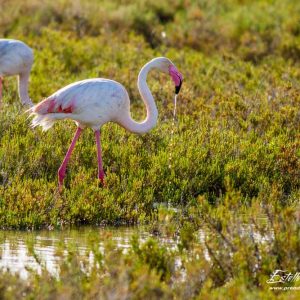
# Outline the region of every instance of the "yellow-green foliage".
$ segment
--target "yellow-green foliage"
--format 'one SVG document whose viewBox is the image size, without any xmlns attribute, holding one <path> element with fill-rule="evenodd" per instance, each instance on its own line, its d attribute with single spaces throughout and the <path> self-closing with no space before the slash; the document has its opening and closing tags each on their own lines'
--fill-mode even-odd
<svg viewBox="0 0 300 300">
<path fill-rule="evenodd" d="M 287 61 L 284 54 L 271 50 L 256 63 L 245 61 L 239 50 L 223 47 L 207 54 L 204 50 L 188 43 L 189 38 L 187 34 L 185 47 L 180 48 L 174 35 L 185 29 L 188 34 L 201 20 L 211 31 L 222 25 L 225 29 L 217 36 L 235 40 L 238 45 L 238 38 L 243 34 L 255 35 L 278 34 L 282 29 L 287 36 L 298 33 L 287 10 L 294 13 L 300 8 L 286 0 L 286 10 L 277 10 L 281 2 L 225 2 L 220 5 L 204 1 L 200 4 L 176 2 L 172 4 L 167 1 L 159 6 L 155 1 L 145 4 L 142 0 L 129 5 L 119 2 L 101 4 L 97 1 L 53 2 L 28 1 L 17 5 L 11 18 L 7 20 L 12 2 L 2 4 L 2 23 L 1 30 L 4 36 L 22 39 L 35 49 L 35 60 L 30 83 L 30 94 L 35 103 L 61 87 L 76 80 L 98 76 L 112 78 L 121 82 L 127 87 L 132 101 L 132 111 L 137 120 L 146 116 L 136 86 L 136 77 L 141 66 L 155 55 L 164 55 L 170 57 L 184 74 L 185 80 L 178 107 L 178 120 L 173 138 L 170 133 L 173 129 L 171 119 L 173 88 L 166 77 L 155 74 L 149 81 L 160 112 L 160 119 L 156 129 L 144 136 L 131 135 L 112 123 L 103 127 L 102 134 L 104 163 L 107 176 L 107 188 L 99 188 L 95 179 L 96 159 L 94 140 L 91 132 L 87 131 L 79 142 L 70 164 L 64 193 L 60 196 L 55 192 L 56 172 L 75 129 L 71 122 L 62 122 L 45 134 L 39 129 L 32 130 L 18 102 L 14 80 L 9 78 L 5 81 L 4 96 L 4 106 L 1 113 L 1 206 L 0 223 L 8 227 L 38 227 L 44 225 L 65 223 L 136 222 L 138 215 L 151 215 L 153 202 L 168 202 L 174 205 L 193 202 L 196 196 L 204 194 L 213 202 L 225 192 L 224 179 L 228 177 L 247 201 L 274 185 L 278 187 L 284 195 L 280 202 L 288 202 L 291 194 L 299 188 L 299 102 L 298 87 L 299 69 L 292 56 Z M 154 47 L 139 29 L 151 26 L 151 32 L 165 31 L 167 38 Z M 261 11 L 263 6 L 269 14 L 276 12 L 275 16 L 262 18 Z M 137 26 L 137 21 L 142 15 L 145 24 Z M 136 11 L 142 7 L 148 11 L 144 15 Z M 219 20 L 212 24 L 205 19 Z M 199 39 L 203 38 L 202 31 L 198 31 Z M 79 26 L 81 34 L 75 30 Z M 251 52 L 251 42 L 247 50 Z"/>
<path fill-rule="evenodd" d="M 69 121 L 58 122 L 49 132 L 29 128 L 29 121 L 18 101 L 15 78 L 5 78 L 3 106 L 0 115 L 0 227 L 29 229 L 76 224 L 115 224 L 149 222 L 152 232 L 158 234 L 162 231 L 179 239 L 177 252 L 161 249 L 153 239 L 141 246 L 135 239 L 130 255 L 112 254 L 105 263 L 101 255 L 98 261 L 103 268 L 103 277 L 95 271 L 91 278 L 66 264 L 60 282 L 45 272 L 41 277 L 32 277 L 28 286 L 15 277 L 0 277 L 0 295 L 7 297 L 23 291 L 35 299 L 44 294 L 55 300 L 58 293 L 70 298 L 99 296 L 109 298 L 114 288 L 120 286 L 119 292 L 137 299 L 176 298 L 225 299 L 229 298 L 252 299 L 278 297 L 290 299 L 297 293 L 273 294 L 264 283 L 275 268 L 299 271 L 299 242 L 300 135 L 300 80 L 300 2 L 293 0 L 227 0 L 119 1 L 76 0 L 10 1 L 0 0 L 0 36 L 24 40 L 34 49 L 35 58 L 30 81 L 30 96 L 36 103 L 65 85 L 84 78 L 105 77 L 120 81 L 127 89 L 131 99 L 133 117 L 141 121 L 146 115 L 136 85 L 137 76 L 142 65 L 155 56 L 168 56 L 184 75 L 184 84 L 178 99 L 178 121 L 173 129 L 172 116 L 174 87 L 168 77 L 153 72 L 148 80 L 160 113 L 157 127 L 143 137 L 131 134 L 114 124 L 107 124 L 102 129 L 103 158 L 106 175 L 106 187 L 101 187 L 96 179 L 96 149 L 92 130 L 86 130 L 78 142 L 69 165 L 63 194 L 57 192 L 57 170 L 75 131 L 75 125 Z M 272 237 L 260 244 L 251 236 L 240 234 L 245 223 L 265 237 L 270 233 Z M 212 234 L 205 244 L 213 261 L 206 262 L 204 246 L 199 244 L 196 232 L 203 228 Z M 185 276 L 183 280 L 173 266 L 177 256 L 182 258 Z M 179 213 L 155 208 L 156 203 L 164 203 L 179 209 Z M 267 225 L 258 224 L 257 219 L 260 214 L 267 216 Z M 4 292 L 5 282 L 11 282 L 11 292 Z"/>
</svg>

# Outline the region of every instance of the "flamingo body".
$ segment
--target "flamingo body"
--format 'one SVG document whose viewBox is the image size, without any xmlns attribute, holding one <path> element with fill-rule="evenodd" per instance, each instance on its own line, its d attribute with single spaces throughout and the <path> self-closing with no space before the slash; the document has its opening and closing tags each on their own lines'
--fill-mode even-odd
<svg viewBox="0 0 300 300">
<path fill-rule="evenodd" d="M 26 104 L 32 106 L 32 103 L 29 97 L 28 92 L 28 82 L 31 69 L 33 62 L 33 52 L 31 48 L 21 41 L 9 39 L 0 39 L 0 88 L 2 84 L 2 77 L 10 76 L 19 75 L 19 95 L 23 104 Z M 0 90 L 0 102 L 2 98 L 2 89 Z"/>
<path fill-rule="evenodd" d="M 130 107 L 130 100 L 126 89 L 119 83 L 113 80 L 98 78 L 85 80 L 73 83 L 59 90 L 35 106 L 28 110 L 34 117 L 31 123 L 33 127 L 40 125 L 45 130 L 49 129 L 55 121 L 63 119 L 71 119 L 75 121 L 77 125 L 77 129 L 75 135 L 64 159 L 58 171 L 59 188 L 61 189 L 66 172 L 67 164 L 77 141 L 82 131 L 86 127 L 90 127 L 94 130 L 97 148 L 98 168 L 98 177 L 103 184 L 104 176 L 100 138 L 100 129 L 103 124 L 110 121 L 115 122 L 132 132 L 141 134 L 149 131 L 156 125 L 158 113 L 155 102 L 146 82 L 148 73 L 153 69 L 157 69 L 162 72 L 169 74 L 175 84 L 175 90 L 178 94 L 182 83 L 182 76 L 172 62 L 168 58 L 160 57 L 152 60 L 145 65 L 141 70 L 138 77 L 138 88 L 147 110 L 147 118 L 142 122 L 136 122 L 131 118 Z"/>
<path fill-rule="evenodd" d="M 56 120 L 68 118 L 74 120 L 80 128 L 90 127 L 94 130 L 100 129 L 102 125 L 110 121 L 117 122 L 122 119 L 123 115 L 129 112 L 130 102 L 128 94 L 125 88 L 118 82 L 111 80 L 98 78 L 76 82 L 65 87 L 59 90 L 41 102 L 33 108 L 32 112 L 37 115 L 33 121 L 33 126 L 40 125 L 46 130 L 51 127 Z"/>
</svg>

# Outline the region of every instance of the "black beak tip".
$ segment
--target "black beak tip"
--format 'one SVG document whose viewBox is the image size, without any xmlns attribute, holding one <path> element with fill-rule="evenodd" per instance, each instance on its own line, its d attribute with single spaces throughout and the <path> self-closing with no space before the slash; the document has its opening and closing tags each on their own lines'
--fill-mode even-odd
<svg viewBox="0 0 300 300">
<path fill-rule="evenodd" d="M 175 86 L 175 94 L 179 94 L 182 84 L 182 81 L 179 82 L 181 83 L 177 86 Z"/>
</svg>

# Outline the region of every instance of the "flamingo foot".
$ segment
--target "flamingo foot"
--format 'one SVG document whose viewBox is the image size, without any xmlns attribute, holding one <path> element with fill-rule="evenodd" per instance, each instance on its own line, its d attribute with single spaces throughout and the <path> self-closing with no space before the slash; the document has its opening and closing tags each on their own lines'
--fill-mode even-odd
<svg viewBox="0 0 300 300">
<path fill-rule="evenodd" d="M 63 190 L 63 185 L 59 184 L 58 186 L 58 190 L 59 194 L 61 194 Z"/>
<path fill-rule="evenodd" d="M 63 187 L 63 183 L 65 176 L 66 170 L 61 168 L 58 171 L 58 180 L 59 186 L 58 184 L 59 192 L 62 192 Z"/>
<path fill-rule="evenodd" d="M 105 174 L 103 170 L 102 173 L 101 171 L 98 175 L 98 178 L 102 185 L 105 186 L 105 180 L 104 182 Z"/>
</svg>

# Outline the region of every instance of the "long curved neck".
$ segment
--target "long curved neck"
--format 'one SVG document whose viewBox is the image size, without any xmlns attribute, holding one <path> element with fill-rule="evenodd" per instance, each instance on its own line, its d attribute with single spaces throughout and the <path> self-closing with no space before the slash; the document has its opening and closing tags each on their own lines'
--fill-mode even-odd
<svg viewBox="0 0 300 300">
<path fill-rule="evenodd" d="M 28 92 L 29 74 L 30 73 L 21 73 L 18 78 L 19 94 L 22 104 L 25 104 L 32 105 L 32 103 L 29 96 Z"/>
<path fill-rule="evenodd" d="M 144 103 L 146 107 L 147 112 L 147 116 L 145 120 L 140 123 L 135 121 L 131 118 L 130 113 L 126 118 L 125 122 L 121 123 L 123 127 L 132 132 L 141 134 L 149 131 L 156 125 L 158 116 L 158 111 L 154 99 L 148 86 L 146 81 L 148 73 L 153 67 L 153 61 L 150 61 L 142 68 L 139 74 L 137 83 L 140 94 Z"/>
</svg>

